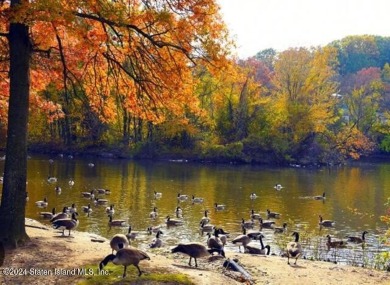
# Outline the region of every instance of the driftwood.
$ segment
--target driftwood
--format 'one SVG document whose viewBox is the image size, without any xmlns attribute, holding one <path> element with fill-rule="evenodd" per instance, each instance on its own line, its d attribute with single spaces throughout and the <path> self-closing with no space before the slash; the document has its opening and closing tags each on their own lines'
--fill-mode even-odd
<svg viewBox="0 0 390 285">
<path fill-rule="evenodd" d="M 49 230 L 47 227 L 41 226 L 30 225 L 26 224 L 25 227 L 29 227 L 34 228 L 45 230 Z"/>
<path fill-rule="evenodd" d="M 254 284 L 254 283 L 250 274 L 240 265 L 235 261 L 230 259 L 228 259 L 223 263 L 223 267 L 226 269 L 229 269 L 241 273 L 242 276 L 244 280 L 250 284 Z"/>
</svg>

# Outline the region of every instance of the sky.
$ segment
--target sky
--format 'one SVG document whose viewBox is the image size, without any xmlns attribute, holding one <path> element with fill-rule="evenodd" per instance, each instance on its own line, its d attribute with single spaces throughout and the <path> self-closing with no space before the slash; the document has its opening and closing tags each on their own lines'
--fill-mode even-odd
<svg viewBox="0 0 390 285">
<path fill-rule="evenodd" d="M 302 47 L 323 46 L 335 40 L 339 40 L 350 35 L 362 35 L 366 34 L 384 36 L 390 36 L 390 0 L 217 0 L 221 8 L 222 16 L 238 46 L 237 53 L 240 58 L 246 58 L 253 55 L 262 50 L 272 47 L 278 51 L 282 51 L 292 47 Z"/>
</svg>

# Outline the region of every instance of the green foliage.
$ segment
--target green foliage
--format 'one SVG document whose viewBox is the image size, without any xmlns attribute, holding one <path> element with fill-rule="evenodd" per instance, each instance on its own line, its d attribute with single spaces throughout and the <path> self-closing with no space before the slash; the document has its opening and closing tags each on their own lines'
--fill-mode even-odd
<svg viewBox="0 0 390 285">
<path fill-rule="evenodd" d="M 234 142 L 236 143 L 232 143 L 224 145 L 216 145 L 206 146 L 203 150 L 201 158 L 205 160 L 209 160 L 225 162 L 242 162 L 244 161 L 243 152 L 242 154 L 243 147 L 243 143 L 241 142 Z"/>
<path fill-rule="evenodd" d="M 387 152 L 389 153 L 390 151 L 390 135 L 386 135 L 381 141 L 379 146 L 382 151 Z"/>
</svg>

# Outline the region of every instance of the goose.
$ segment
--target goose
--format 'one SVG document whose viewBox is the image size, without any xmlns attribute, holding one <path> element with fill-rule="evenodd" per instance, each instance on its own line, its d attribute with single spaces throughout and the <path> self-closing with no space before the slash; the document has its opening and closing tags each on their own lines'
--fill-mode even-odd
<svg viewBox="0 0 390 285">
<path fill-rule="evenodd" d="M 36 206 L 40 207 L 41 208 L 46 208 L 48 206 L 48 202 L 46 197 L 44 197 L 44 200 L 37 201 L 35 202 Z"/>
<path fill-rule="evenodd" d="M 349 236 L 347 237 L 349 242 L 360 243 L 366 242 L 365 241 L 365 236 L 368 232 L 367 231 L 363 231 L 362 236 L 362 237 L 353 236 Z"/>
<path fill-rule="evenodd" d="M 126 225 L 126 221 L 124 220 L 113 220 L 111 215 L 109 215 L 109 223 L 108 221 L 109 226 L 121 227 Z"/>
<path fill-rule="evenodd" d="M 121 234 L 116 234 L 111 238 L 110 242 L 110 246 L 112 250 L 112 254 L 115 250 L 117 252 L 121 249 L 129 247 L 130 244 L 128 239 L 125 235 Z"/>
<path fill-rule="evenodd" d="M 251 193 L 250 195 L 250 199 L 253 200 L 259 197 L 254 193 Z"/>
<path fill-rule="evenodd" d="M 178 193 L 177 198 L 179 201 L 184 201 L 188 199 L 188 195 L 186 195 Z"/>
<path fill-rule="evenodd" d="M 225 246 L 227 242 L 227 238 L 228 234 L 227 232 L 226 234 L 222 228 L 215 229 L 217 232 L 218 238 L 219 238 L 223 245 L 224 246 Z"/>
<path fill-rule="evenodd" d="M 152 212 L 150 212 L 149 217 L 154 219 L 157 218 L 158 214 L 157 211 L 157 207 L 154 207 Z"/>
<path fill-rule="evenodd" d="M 57 178 L 52 176 L 48 176 L 47 181 L 50 183 L 56 183 L 57 182 Z"/>
<path fill-rule="evenodd" d="M 91 204 L 86 205 L 88 206 L 82 206 L 82 209 L 84 213 L 88 213 L 88 214 L 92 212 L 93 211 L 91 207 Z"/>
<path fill-rule="evenodd" d="M 200 221 L 200 225 L 201 225 L 203 221 L 205 223 L 203 224 L 207 224 L 211 221 L 210 220 L 208 216 L 208 212 L 210 211 L 206 210 L 204 211 L 204 215 Z"/>
<path fill-rule="evenodd" d="M 69 186 L 74 186 L 75 183 L 74 180 L 70 179 L 68 182 Z"/>
<path fill-rule="evenodd" d="M 295 236 L 295 241 L 291 242 L 288 243 L 286 247 L 286 252 L 288 259 L 288 264 L 290 264 L 289 262 L 289 258 L 295 258 L 295 262 L 294 263 L 296 266 L 297 260 L 301 255 L 302 253 L 302 247 L 300 243 L 299 242 L 299 233 L 297 232 L 293 232 L 292 236 Z"/>
<path fill-rule="evenodd" d="M 260 224 L 260 228 L 265 228 L 272 229 L 274 224 L 276 223 L 273 221 L 264 221 L 261 217 L 259 220 Z"/>
<path fill-rule="evenodd" d="M 112 203 L 108 208 L 107 206 L 105 210 L 107 214 L 112 215 L 115 213 L 114 205 Z"/>
<path fill-rule="evenodd" d="M 96 165 L 93 163 L 88 163 L 88 167 L 94 168 L 93 167 Z"/>
<path fill-rule="evenodd" d="M 219 204 L 215 203 L 214 206 L 215 204 L 215 208 L 218 212 L 220 210 L 224 210 L 226 206 L 222 204 Z"/>
<path fill-rule="evenodd" d="M 210 235 L 212 234 L 210 233 L 207 234 L 208 238 L 207 240 L 207 244 L 209 248 L 222 249 L 223 249 L 224 246 L 222 242 L 218 236 L 219 234 L 217 229 L 214 229 L 214 236 Z"/>
<path fill-rule="evenodd" d="M 206 222 L 204 221 L 202 222 L 201 223 L 200 228 L 202 233 L 207 232 L 212 232 L 214 230 L 215 226 L 211 224 L 206 224 Z"/>
<path fill-rule="evenodd" d="M 109 202 L 108 201 L 107 199 L 95 198 L 94 203 L 97 205 L 105 205 Z"/>
<path fill-rule="evenodd" d="M 283 187 L 281 184 L 277 183 L 276 185 L 275 183 L 274 189 L 278 190 L 279 192 Z"/>
<path fill-rule="evenodd" d="M 313 199 L 316 200 L 325 200 L 326 198 L 326 194 L 327 193 L 323 192 L 322 196 L 314 196 Z"/>
<path fill-rule="evenodd" d="M 161 198 L 162 197 L 162 193 L 160 192 L 158 192 L 154 191 L 154 198 L 157 199 Z"/>
<path fill-rule="evenodd" d="M 245 222 L 244 218 L 242 218 L 241 226 L 247 229 L 252 229 L 254 226 L 254 220 L 246 221 Z"/>
<path fill-rule="evenodd" d="M 183 212 L 181 207 L 177 206 L 175 211 L 176 217 L 177 218 L 182 218 L 182 212 Z"/>
<path fill-rule="evenodd" d="M 271 254 L 270 253 L 270 245 L 267 245 L 263 248 L 262 249 L 254 246 L 249 245 L 245 245 L 244 248 L 245 252 L 252 254 L 267 255 Z"/>
<path fill-rule="evenodd" d="M 144 259 L 150 260 L 150 258 L 147 253 L 136 248 L 132 247 L 127 247 L 129 248 L 123 248 L 117 251 L 116 255 L 112 254 L 111 254 L 107 256 L 100 262 L 99 267 L 100 271 L 105 267 L 109 261 L 110 263 L 110 261 L 116 265 L 123 265 L 124 269 L 123 278 L 125 278 L 126 274 L 127 266 L 132 265 L 133 265 L 137 268 L 139 273 L 138 276 L 142 276 L 142 271 L 140 270 L 139 265 L 138 265 L 141 260 L 146 260 Z"/>
<path fill-rule="evenodd" d="M 81 193 L 84 198 L 94 199 L 95 195 L 94 192 L 96 191 L 92 190 L 89 192 L 83 192 Z"/>
<path fill-rule="evenodd" d="M 251 211 L 250 218 L 254 220 L 257 220 L 261 218 L 261 215 L 259 213 L 255 213 L 253 209 Z"/>
<path fill-rule="evenodd" d="M 171 220 L 170 216 L 167 216 L 166 218 L 166 222 L 167 226 L 175 226 L 182 225 L 183 223 L 183 221 L 182 220 L 172 219 Z"/>
<path fill-rule="evenodd" d="M 193 194 L 192 196 L 192 203 L 203 203 L 204 202 L 204 198 L 200 197 L 195 197 Z"/>
<path fill-rule="evenodd" d="M 163 243 L 161 239 L 160 240 L 160 235 L 164 233 L 163 232 L 159 230 L 156 234 L 155 238 L 152 241 L 149 245 L 150 248 L 158 248 L 162 247 Z"/>
<path fill-rule="evenodd" d="M 208 256 L 213 253 L 217 252 L 224 257 L 225 257 L 225 252 L 221 249 L 208 249 L 203 245 L 199 243 L 193 242 L 189 243 L 181 243 L 179 244 L 170 251 L 173 253 L 181 253 L 186 254 L 190 256 L 189 262 L 189 266 L 191 266 L 191 262 L 193 257 L 195 261 L 195 267 L 198 267 L 197 260 L 197 258 Z"/>
<path fill-rule="evenodd" d="M 323 218 L 320 214 L 319 216 L 319 225 L 321 226 L 330 227 L 334 226 L 335 222 L 331 220 L 323 220 Z"/>
<path fill-rule="evenodd" d="M 53 216 L 50 220 L 51 224 L 52 223 L 55 221 L 62 219 L 68 219 L 69 217 L 67 213 L 67 207 L 64 207 L 61 213 L 58 213 Z"/>
<path fill-rule="evenodd" d="M 245 232 L 246 235 L 253 239 L 257 240 L 262 233 L 259 228 L 259 230 L 251 230 L 253 229 L 250 230 Z"/>
<path fill-rule="evenodd" d="M 25 198 L 27 203 L 29 200 L 29 196 L 27 191 L 26 193 L 26 197 Z"/>
<path fill-rule="evenodd" d="M 77 210 L 75 203 L 72 203 L 72 205 L 66 209 L 67 213 L 71 213 L 70 214 L 78 211 Z"/>
<path fill-rule="evenodd" d="M 267 214 L 268 218 L 278 218 L 280 217 L 280 213 L 275 212 L 271 212 L 268 208 L 267 210 Z"/>
<path fill-rule="evenodd" d="M 332 248 L 337 248 L 344 247 L 346 244 L 346 242 L 341 240 L 336 240 L 332 241 L 331 238 L 331 237 L 329 234 L 326 236 L 327 240 L 326 244 L 329 251 L 331 247 Z"/>
<path fill-rule="evenodd" d="M 41 218 L 49 220 L 52 219 L 56 212 L 56 208 L 52 208 L 52 212 L 40 212 L 39 214 Z"/>
<path fill-rule="evenodd" d="M 57 186 L 55 187 L 55 191 L 58 195 L 61 194 L 62 190 L 61 187 Z"/>
<path fill-rule="evenodd" d="M 283 233 L 285 232 L 287 227 L 287 223 L 283 223 L 282 227 L 274 227 L 274 233 Z"/>
<path fill-rule="evenodd" d="M 129 225 L 128 232 L 126 235 L 127 238 L 130 239 L 134 240 L 139 234 L 139 232 L 133 231 L 132 232 L 132 227 L 133 226 Z"/>
<path fill-rule="evenodd" d="M 243 226 L 242 231 L 243 229 L 243 234 L 240 235 L 233 239 L 232 242 L 234 244 L 238 244 L 239 246 L 239 252 L 241 252 L 241 248 L 240 250 L 241 245 L 245 247 L 248 243 L 252 241 L 252 238 L 247 235 L 246 234 L 246 230 Z"/>
<path fill-rule="evenodd" d="M 111 194 L 111 191 L 109 189 L 100 188 L 96 189 L 96 190 L 98 194 L 103 194 L 107 195 Z"/>
<path fill-rule="evenodd" d="M 69 230 L 69 237 L 70 235 L 71 230 L 77 228 L 79 222 L 76 216 L 78 214 L 76 213 L 72 213 L 72 217 L 70 219 L 68 218 L 64 219 L 60 219 L 53 222 L 53 227 L 56 229 L 60 229 L 61 227 L 63 231 L 62 234 L 63 236 L 65 230 Z"/>
</svg>

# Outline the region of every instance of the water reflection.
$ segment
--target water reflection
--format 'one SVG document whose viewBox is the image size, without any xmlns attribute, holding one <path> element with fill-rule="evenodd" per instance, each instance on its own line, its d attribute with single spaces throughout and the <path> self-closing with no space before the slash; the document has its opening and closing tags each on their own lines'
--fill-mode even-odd
<svg viewBox="0 0 390 285">
<path fill-rule="evenodd" d="M 326 234 L 338 238 L 343 238 L 348 235 L 355 235 L 367 230 L 367 244 L 377 248 L 379 244 L 376 236 L 384 231 L 385 225 L 380 222 L 379 217 L 385 214 L 386 210 L 384 203 L 390 195 L 390 164 L 362 164 L 357 166 L 329 169 L 269 168 L 252 166 L 206 165 L 185 163 L 91 159 L 85 159 L 62 157 L 36 157 L 28 160 L 28 184 L 29 200 L 26 206 L 27 217 L 40 219 L 39 213 L 43 210 L 36 207 L 35 202 L 47 198 L 49 211 L 54 207 L 61 209 L 74 203 L 79 210 L 79 230 L 89 231 L 109 237 L 116 233 L 127 233 L 130 225 L 134 231 L 142 233 L 135 243 L 142 247 L 147 247 L 156 234 L 148 235 L 146 231 L 148 227 L 162 228 L 164 233 L 161 238 L 168 247 L 180 241 L 204 241 L 208 239 L 201 229 L 200 222 L 206 211 L 211 223 L 226 230 L 233 237 L 241 232 L 241 221 L 250 219 L 252 212 L 260 215 L 264 220 L 272 219 L 278 228 L 287 222 L 287 233 L 291 234 L 295 230 L 300 231 L 304 241 L 305 234 L 314 237 L 307 246 L 312 256 L 318 256 L 323 259 L 331 258 L 333 253 L 324 249 L 326 245 Z M 271 252 L 279 254 L 278 246 L 283 246 L 292 238 L 286 234 L 276 235 L 273 230 L 263 229 L 265 244 L 271 244 Z M 121 228 L 111 228 L 106 209 L 113 204 L 115 211 L 112 218 L 125 221 L 126 226 Z M 182 225 L 166 227 L 166 216 L 176 217 L 177 206 L 181 209 Z M 336 222 L 332 228 L 319 228 L 319 215 Z M 278 219 L 267 216 L 267 209 L 280 215 Z M 94 202 L 96 198 L 109 200 L 102 205 Z M 355 255 L 364 255 L 367 251 L 354 251 Z M 228 243 L 227 250 L 238 250 Z M 178 195 L 187 195 L 187 199 L 177 199 Z M 255 219 L 255 230 L 260 228 L 259 222 Z M 102 189 L 107 191 L 95 191 L 92 199 L 92 189 Z M 343 250 L 339 249 L 334 254 L 338 257 Z M 326 192 L 326 199 L 314 198 L 323 196 Z M 0 161 L 0 174 L 4 166 Z M 62 192 L 55 191 L 56 187 L 60 187 Z M 151 216 L 155 209 L 158 214 Z"/>
</svg>

